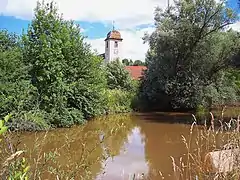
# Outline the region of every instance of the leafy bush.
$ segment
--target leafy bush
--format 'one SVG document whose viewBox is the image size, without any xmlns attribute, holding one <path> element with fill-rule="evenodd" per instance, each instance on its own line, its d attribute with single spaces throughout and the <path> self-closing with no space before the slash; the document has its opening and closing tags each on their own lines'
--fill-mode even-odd
<svg viewBox="0 0 240 180">
<path fill-rule="evenodd" d="M 132 104 L 135 94 L 131 92 L 115 89 L 111 90 L 107 90 L 105 94 L 107 98 L 106 101 L 106 112 L 112 114 L 110 113 L 115 113 L 130 112 L 132 109 Z"/>
<path fill-rule="evenodd" d="M 106 90 L 106 91 L 103 96 L 104 98 L 106 95 L 106 102 L 105 100 L 106 105 L 106 109 L 107 113 L 115 113 L 128 112 L 132 110 L 134 103 L 136 95 L 137 90 L 138 92 L 139 82 L 131 79 L 130 75 L 126 69 L 125 71 L 124 65 L 118 60 L 115 61 L 111 62 L 106 65 L 106 69 L 107 83 L 109 90 Z"/>
<path fill-rule="evenodd" d="M 23 62 L 21 47 L 19 38 L 14 34 L 9 33 L 6 31 L 0 31 L 0 41 L 2 42 L 0 46 L 0 109 L 0 117 L 4 117 L 5 115 L 10 113 L 12 114 L 12 118 L 7 124 L 10 130 L 25 130 L 32 131 L 49 129 L 50 125 L 46 122 L 48 121 L 44 118 L 44 113 L 39 111 L 33 110 L 38 105 L 35 101 L 37 96 L 36 89 L 32 86 L 28 72 L 28 68 Z"/>
<path fill-rule="evenodd" d="M 0 43 L 1 41 L 0 50 L 0 117 L 4 117 L 7 114 L 13 112 L 17 113 L 23 110 L 30 109 L 34 106 L 35 89 L 31 84 L 27 72 L 27 66 L 23 65 L 22 55 L 19 43 L 19 39 L 15 34 L 11 34 L 6 31 L 0 31 Z"/>
<path fill-rule="evenodd" d="M 111 62 L 106 65 L 107 78 L 107 82 L 109 89 L 120 89 L 130 91 L 132 91 L 134 88 L 133 80 L 131 79 L 130 75 L 126 69 L 125 71 L 124 65 L 118 60 Z"/>
<path fill-rule="evenodd" d="M 47 114 L 47 117 L 50 121 L 52 125 L 59 127 L 70 127 L 75 124 L 83 124 L 85 120 L 83 114 L 80 110 L 72 108 L 73 109 L 64 109 L 60 111 L 61 110 L 52 109 L 52 111 Z"/>
<path fill-rule="evenodd" d="M 51 125 L 46 112 L 38 110 L 32 110 L 28 111 L 23 111 L 13 114 L 12 118 L 11 119 L 7 124 L 10 130 L 15 131 L 36 131 L 49 130 L 51 127 Z"/>
<path fill-rule="evenodd" d="M 230 74 L 226 71 L 221 71 L 223 72 L 218 73 L 218 77 L 216 77 L 216 80 L 209 85 L 201 89 L 203 90 L 199 93 L 199 97 L 201 100 L 199 104 L 200 105 L 209 110 L 211 110 L 212 106 L 222 106 L 224 105 L 237 103 L 239 100 L 239 95 L 238 93 L 239 89 L 236 83 L 235 78 L 232 78 Z"/>
</svg>

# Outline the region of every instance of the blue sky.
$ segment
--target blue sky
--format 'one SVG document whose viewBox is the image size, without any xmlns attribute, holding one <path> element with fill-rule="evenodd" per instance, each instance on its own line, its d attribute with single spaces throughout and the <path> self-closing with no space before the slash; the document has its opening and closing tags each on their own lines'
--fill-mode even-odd
<svg viewBox="0 0 240 180">
<path fill-rule="evenodd" d="M 79 24 L 83 30 L 83 34 L 89 38 L 91 39 L 95 39 L 100 38 L 106 36 L 106 32 L 112 27 L 111 24 L 105 25 L 103 23 L 97 22 L 78 21 L 77 21 L 75 23 Z M 22 34 L 22 32 L 27 30 L 29 23 L 30 25 L 30 20 L 27 20 L 19 19 L 13 16 L 8 16 L 0 15 L 0 29 L 6 29 L 11 32 L 14 32 L 18 34 Z"/>
<path fill-rule="evenodd" d="M 61 13 L 63 13 L 65 19 L 72 19 L 82 27 L 82 33 L 87 37 L 86 41 L 90 43 L 93 49 L 95 49 L 100 53 L 104 53 L 104 39 L 106 35 L 112 28 L 112 22 L 114 19 L 116 28 L 120 31 L 123 39 L 123 48 L 122 53 L 123 57 L 144 60 L 145 54 L 148 48 L 148 44 L 143 44 L 142 38 L 145 32 L 151 33 L 154 30 L 153 25 L 153 13 L 156 6 L 163 8 L 165 8 L 167 4 L 167 0 L 123 0 L 119 1 L 105 0 L 55 0 Z M 36 0 L 0 0 L 0 29 L 4 29 L 21 34 L 24 28 L 26 30 L 33 16 L 33 10 L 36 5 Z M 238 9 L 237 0 L 229 0 L 228 5 L 234 8 Z M 232 26 L 236 29 L 240 29 L 240 22 Z M 171 3 L 174 0 L 170 0 Z"/>
</svg>

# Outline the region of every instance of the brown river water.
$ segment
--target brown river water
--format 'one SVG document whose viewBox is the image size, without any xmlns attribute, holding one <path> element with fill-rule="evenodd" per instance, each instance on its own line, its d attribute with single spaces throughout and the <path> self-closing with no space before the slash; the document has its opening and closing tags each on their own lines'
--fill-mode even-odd
<svg viewBox="0 0 240 180">
<path fill-rule="evenodd" d="M 142 175 L 148 175 L 153 180 L 161 179 L 160 172 L 164 175 L 165 179 L 172 179 L 173 169 L 171 156 L 178 160 L 181 157 L 185 157 L 187 151 L 182 139 L 182 134 L 188 141 L 191 125 L 170 122 L 180 122 L 188 119 L 192 119 L 191 114 L 171 113 L 156 113 L 154 114 L 137 114 L 111 115 L 97 118 L 89 122 L 83 126 L 78 126 L 67 129 L 59 129 L 50 131 L 47 133 L 43 132 L 37 133 L 25 133 L 19 136 L 20 143 L 19 147 L 27 150 L 26 156 L 31 158 L 31 168 L 42 169 L 39 175 L 44 179 L 56 179 L 56 175 L 50 174 L 47 165 L 42 166 L 44 163 L 43 156 L 43 152 L 47 153 L 55 151 L 57 155 L 55 164 L 51 161 L 44 164 L 49 164 L 54 167 L 58 167 L 58 171 L 64 172 L 61 179 L 67 179 L 64 175 L 73 173 L 77 174 L 75 179 L 119 180 L 128 179 L 131 175 L 135 174 L 137 179 Z M 38 157 L 39 165 L 36 160 Z M 202 128 L 196 126 L 197 129 Z"/>
</svg>

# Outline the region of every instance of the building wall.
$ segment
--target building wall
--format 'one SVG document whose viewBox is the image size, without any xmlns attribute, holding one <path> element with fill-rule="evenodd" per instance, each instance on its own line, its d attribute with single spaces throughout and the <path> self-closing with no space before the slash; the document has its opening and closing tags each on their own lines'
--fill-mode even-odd
<svg viewBox="0 0 240 180">
<path fill-rule="evenodd" d="M 113 61 L 117 59 L 117 58 L 122 59 L 122 42 L 121 40 L 117 40 L 109 39 L 110 40 L 105 41 L 105 62 L 108 63 Z M 115 47 L 115 41 L 118 42 L 118 47 Z M 116 49 L 118 52 L 116 55 L 114 52 Z M 108 43 L 108 48 L 107 45 L 107 41 Z"/>
</svg>

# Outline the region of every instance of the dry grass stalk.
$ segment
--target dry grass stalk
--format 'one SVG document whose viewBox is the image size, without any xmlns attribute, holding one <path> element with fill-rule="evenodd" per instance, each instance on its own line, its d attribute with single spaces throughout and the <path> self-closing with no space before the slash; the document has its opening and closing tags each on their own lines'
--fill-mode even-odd
<svg viewBox="0 0 240 180">
<path fill-rule="evenodd" d="M 231 119 L 229 123 L 223 124 L 223 121 L 225 106 L 222 111 L 222 118 L 220 121 L 220 127 L 216 128 L 214 116 L 212 113 L 210 113 L 211 117 L 210 124 L 212 125 L 208 129 L 206 123 L 203 129 L 197 127 L 195 133 L 193 130 L 196 123 L 196 119 L 193 115 L 194 121 L 190 128 L 189 138 L 182 136 L 182 140 L 185 145 L 187 151 L 186 166 L 184 166 L 183 162 L 178 162 L 171 156 L 172 161 L 173 171 L 175 180 L 196 180 L 194 179 L 203 180 L 210 180 L 214 179 L 229 180 L 229 179 L 236 180 L 240 177 L 240 170 L 239 166 L 240 160 L 239 156 L 240 138 L 239 130 L 240 126 L 240 119 L 238 115 L 237 120 Z M 206 168 L 206 159 L 205 155 L 211 152 L 213 154 L 219 153 L 219 158 L 215 159 L 216 163 L 220 163 L 218 169 L 214 171 L 212 169 Z M 228 165 L 232 165 L 230 169 L 228 169 L 222 164 L 219 162 L 223 162 L 227 161 Z M 198 135 L 193 141 L 193 132 Z M 177 176 L 177 174 L 182 174 L 182 176 Z M 196 146 L 193 148 L 192 146 Z"/>
</svg>

